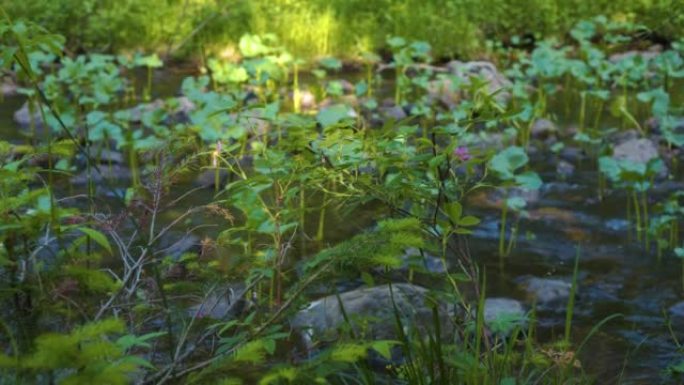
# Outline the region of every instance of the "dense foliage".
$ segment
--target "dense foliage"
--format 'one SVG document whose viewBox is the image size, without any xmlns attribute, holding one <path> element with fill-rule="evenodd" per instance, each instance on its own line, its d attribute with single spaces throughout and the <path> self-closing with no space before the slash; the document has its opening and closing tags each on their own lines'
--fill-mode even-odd
<svg viewBox="0 0 684 385">
<path fill-rule="evenodd" d="M 553 159 L 568 145 L 583 149 L 598 200 L 625 200 L 625 232 L 646 255 L 671 263 L 682 254 L 682 194 L 655 187 L 678 176 L 684 112 L 669 94 L 684 76 L 684 46 L 675 2 L 532 2 L 540 11 L 529 21 L 530 2 L 253 1 L 237 3 L 130 1 L 118 2 L 13 2 L 4 5 L 9 14 L 0 25 L 0 69 L 24 100 L 22 140 L 0 142 L 0 384 L 248 383 L 271 384 L 585 384 L 593 380 L 582 364 L 586 343 L 613 314 L 583 335 L 574 335 L 572 325 L 580 252 L 576 257 L 565 301 L 563 335 L 538 338 L 536 309 L 495 312 L 487 309 L 487 272 L 469 252 L 468 237 L 482 225 L 472 201 L 484 192 L 487 205 L 501 214 L 495 225 L 499 269 L 504 270 L 524 231 L 534 201 L 546 178 L 533 159 Z M 141 46 L 158 50 L 222 45 L 229 41 L 239 55 L 228 57 L 203 55 L 202 69 L 181 81 L 180 96 L 155 98 L 155 73 L 165 65 L 158 54 L 143 55 L 127 51 Z M 477 51 L 484 39 L 496 39 L 489 49 L 502 70 L 490 62 L 453 62 L 435 66 L 433 58 Z M 359 73 L 345 74 L 342 61 L 333 57 L 299 59 L 329 53 L 355 54 Z M 347 286 L 380 290 L 358 310 Z M 648 47 L 643 23 L 668 40 L 669 47 Z M 617 131 L 649 150 L 624 149 L 610 136 Z M 672 378 L 683 372 L 680 356 L 667 367 Z M 315 308 L 337 309 L 336 317 L 316 318 Z M 559 114 L 573 125 L 541 127 L 538 123 L 560 120 Z M 534 33 L 536 41 L 513 41 L 512 34 Z M 598 9 L 612 11 L 612 17 L 586 17 Z M 351 235 L 342 233 L 346 221 L 358 226 Z M 562 113 L 549 106 L 559 98 L 566 107 Z M 374 50 L 387 49 L 386 63 Z"/>
<path fill-rule="evenodd" d="M 249 0 L 174 1 L 158 0 L 95 1 L 63 0 L 50 1 L 34 0 L 20 1 L 2 0 L 0 4 L 14 19 L 25 19 L 39 22 L 50 30 L 64 35 L 72 52 L 81 50 L 118 51 L 142 48 L 163 53 L 173 52 L 182 55 L 201 56 L 200 47 L 207 47 L 216 52 L 228 53 L 245 33 L 260 34 L 273 33 L 296 55 L 309 57 L 332 55 L 348 58 L 386 47 L 386 36 L 399 35 L 409 39 L 430 41 L 437 57 L 471 56 L 486 53 L 486 43 L 531 44 L 524 40 L 517 42 L 514 36 L 536 39 L 554 36 L 564 38 L 571 27 L 581 20 L 608 13 L 614 20 L 641 23 L 645 28 L 637 34 L 669 40 L 679 37 L 684 29 L 684 5 L 678 0 L 565 1 L 561 0 L 430 0 L 426 1 L 358 0 Z"/>
</svg>

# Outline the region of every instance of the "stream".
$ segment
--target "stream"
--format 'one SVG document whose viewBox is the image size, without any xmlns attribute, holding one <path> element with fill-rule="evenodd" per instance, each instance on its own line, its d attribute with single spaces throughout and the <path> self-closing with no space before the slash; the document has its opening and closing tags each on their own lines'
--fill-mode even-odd
<svg viewBox="0 0 684 385">
<path fill-rule="evenodd" d="M 575 305 L 572 333 L 576 346 L 592 333 L 579 357 L 584 369 L 597 376 L 597 383 L 652 384 L 659 380 L 668 365 L 676 364 L 684 357 L 673 337 L 684 338 L 684 310 L 670 310 L 672 306 L 683 300 L 681 262 L 668 252 L 658 261 L 653 253 L 648 253 L 628 234 L 630 225 L 625 215 L 626 195 L 620 191 L 609 191 L 601 202 L 596 196 L 597 166 L 588 158 L 580 159 L 574 171 L 565 176 L 559 175 L 554 166 L 562 156 L 539 151 L 531 156 L 532 168 L 538 171 L 544 183 L 539 195 L 529 203 L 527 218 L 521 218 L 515 247 L 502 263 L 497 251 L 499 212 L 494 206 L 491 193 L 481 192 L 472 197 L 467 210 L 483 220 L 469 240 L 470 254 L 487 269 L 487 297 L 505 297 L 519 299 L 529 307 L 532 303 L 527 292 L 520 281 L 532 277 L 571 281 L 575 256 L 579 253 L 578 293 Z M 368 228 L 378 216 L 377 210 L 370 206 L 362 215 L 354 215 L 352 219 L 333 214 L 328 217 L 326 244 L 334 244 Z M 542 340 L 562 336 L 564 331 L 566 299 L 537 304 L 538 333 Z M 12 96 L 0 102 L 0 139 L 16 142 L 24 140 L 11 115 L 25 102 L 22 96 Z M 175 96 L 187 71 L 164 70 L 155 72 L 155 97 Z M 651 197 L 654 202 L 671 192 L 684 189 L 684 174 L 680 168 L 677 180 L 664 181 L 656 187 Z M 212 199 L 213 190 L 205 189 L 192 194 L 184 207 L 205 204 Z M 549 106 L 564 115 L 565 103 L 560 101 Z M 596 330 L 591 330 L 605 319 L 616 314 L 622 315 L 609 321 Z M 216 235 L 217 229 L 209 227 L 204 230 L 206 235 Z M 167 214 L 171 219 L 182 211 L 181 207 Z M 672 323 L 672 334 L 668 328 L 668 318 Z"/>
</svg>

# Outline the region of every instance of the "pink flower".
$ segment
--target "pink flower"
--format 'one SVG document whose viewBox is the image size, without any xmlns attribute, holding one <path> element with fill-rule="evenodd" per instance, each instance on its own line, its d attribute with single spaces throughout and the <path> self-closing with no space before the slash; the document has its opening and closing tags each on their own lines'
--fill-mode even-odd
<svg viewBox="0 0 684 385">
<path fill-rule="evenodd" d="M 463 146 L 458 146 L 453 152 L 453 156 L 462 162 L 466 161 L 472 158 L 472 156 L 469 151 L 467 147 Z"/>
</svg>

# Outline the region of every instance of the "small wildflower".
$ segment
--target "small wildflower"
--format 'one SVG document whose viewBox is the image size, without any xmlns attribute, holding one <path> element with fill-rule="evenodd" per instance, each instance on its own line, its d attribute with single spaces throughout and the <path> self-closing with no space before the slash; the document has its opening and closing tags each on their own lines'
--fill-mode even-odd
<svg viewBox="0 0 684 385">
<path fill-rule="evenodd" d="M 454 157 L 463 162 L 466 161 L 470 160 L 472 157 L 467 147 L 463 146 L 458 146 L 453 152 Z"/>
</svg>

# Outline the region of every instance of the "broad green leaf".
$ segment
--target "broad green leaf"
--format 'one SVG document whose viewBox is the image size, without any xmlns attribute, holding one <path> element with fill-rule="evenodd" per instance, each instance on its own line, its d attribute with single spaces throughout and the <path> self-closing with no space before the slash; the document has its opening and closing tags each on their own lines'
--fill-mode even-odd
<svg viewBox="0 0 684 385">
<path fill-rule="evenodd" d="M 522 197 L 511 197 L 506 200 L 506 204 L 508 208 L 514 211 L 519 211 L 525 208 L 527 203 L 526 202 Z"/>
<path fill-rule="evenodd" d="M 79 230 L 85 234 L 94 241 L 109 252 L 112 253 L 112 249 L 110 244 L 106 236 L 102 233 L 98 231 L 91 228 L 84 227 L 80 227 Z"/>
<path fill-rule="evenodd" d="M 454 202 L 446 204 L 444 208 L 450 220 L 457 224 L 461 218 L 463 209 L 461 204 L 458 202 Z"/>
<path fill-rule="evenodd" d="M 350 117 L 350 111 L 349 107 L 341 104 L 337 104 L 320 110 L 316 118 L 319 123 L 325 128 L 334 125 L 338 123 L 344 119 Z"/>
<path fill-rule="evenodd" d="M 398 342 L 389 340 L 383 340 L 379 341 L 371 342 L 371 348 L 380 354 L 384 358 L 387 360 L 392 360 L 392 355 L 391 350 L 393 346 L 398 344 Z"/>
<path fill-rule="evenodd" d="M 472 216 L 466 216 L 462 218 L 457 222 L 459 226 L 462 226 L 469 227 L 477 225 L 480 223 L 480 219 L 476 217 Z"/>
<path fill-rule="evenodd" d="M 529 171 L 515 176 L 515 180 L 516 184 L 522 188 L 529 190 L 536 190 L 540 188 L 542 184 L 542 181 L 539 176 L 536 172 Z"/>
<path fill-rule="evenodd" d="M 502 180 L 510 180 L 514 178 L 514 172 L 528 163 L 529 159 L 523 148 L 516 146 L 512 146 L 497 154 L 489 161 L 489 168 L 497 174 Z"/>
</svg>

